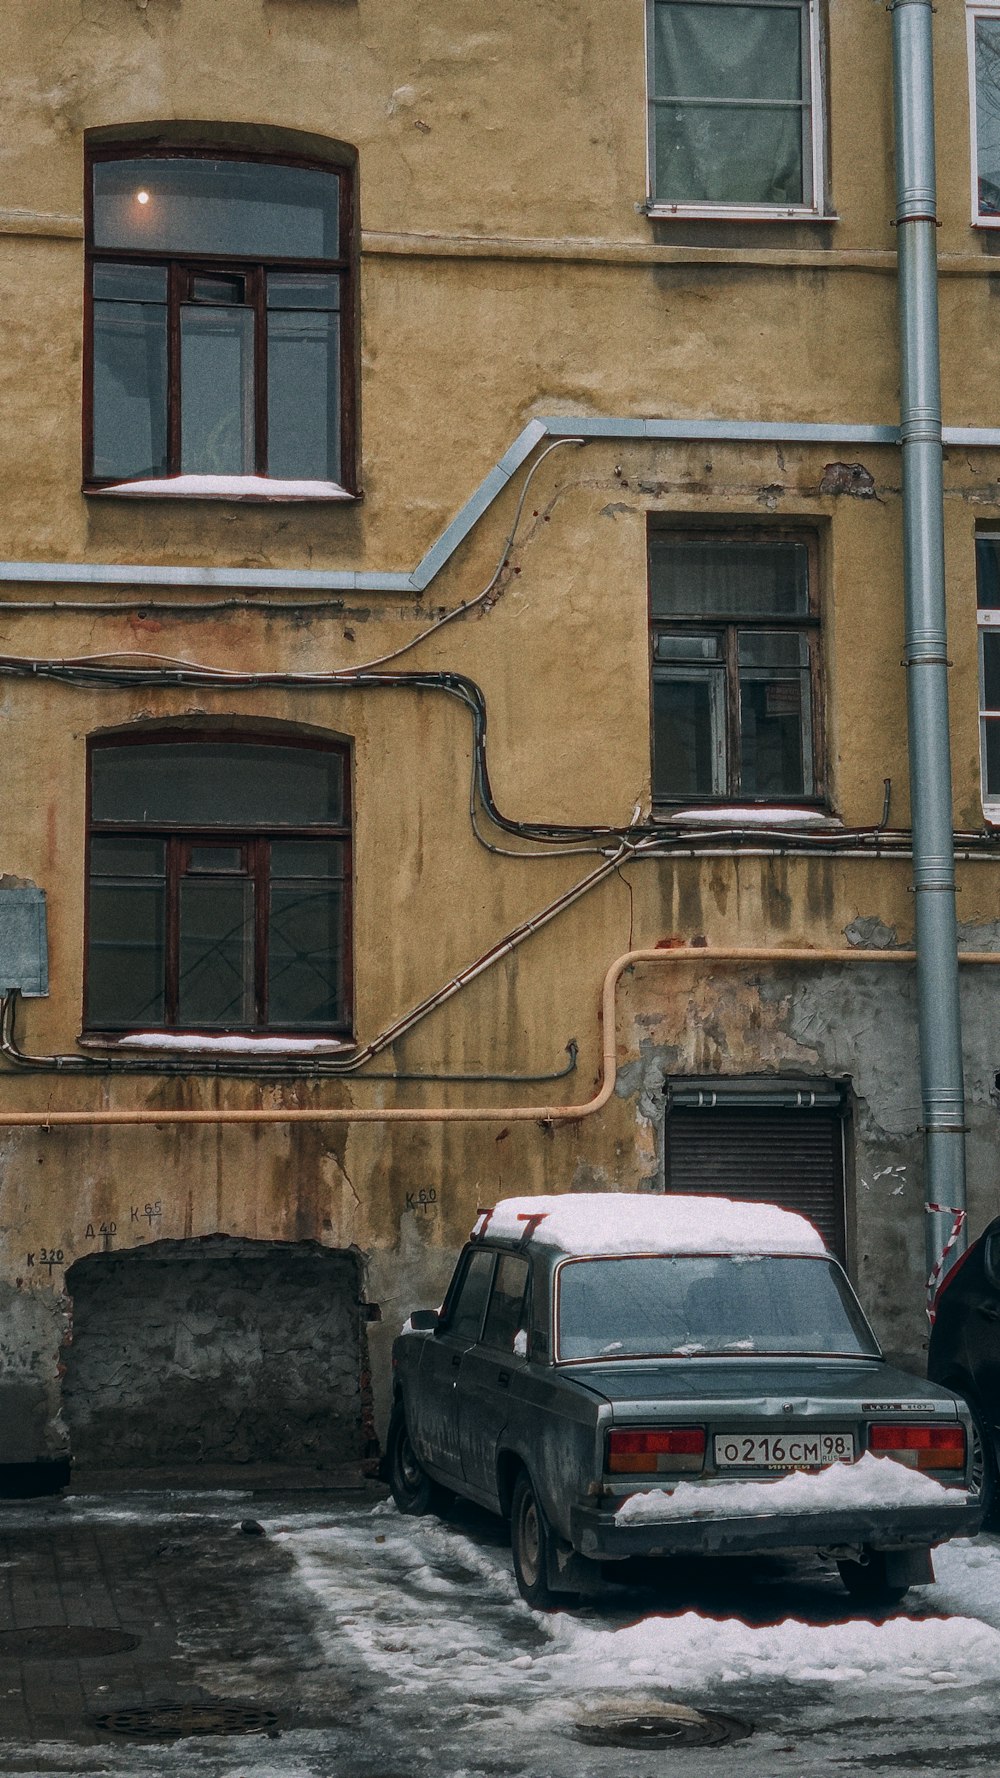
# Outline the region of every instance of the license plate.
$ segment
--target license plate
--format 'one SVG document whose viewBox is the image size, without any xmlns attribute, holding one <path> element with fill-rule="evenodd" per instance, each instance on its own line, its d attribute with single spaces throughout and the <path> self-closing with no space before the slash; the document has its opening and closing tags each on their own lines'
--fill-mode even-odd
<svg viewBox="0 0 1000 1778">
<path fill-rule="evenodd" d="M 730 1434 L 714 1436 L 714 1458 L 717 1469 L 762 1468 L 800 1469 L 818 1468 L 840 1462 L 850 1463 L 856 1460 L 856 1446 L 853 1434 L 844 1432 L 802 1433 L 792 1432 L 769 1435 Z"/>
</svg>

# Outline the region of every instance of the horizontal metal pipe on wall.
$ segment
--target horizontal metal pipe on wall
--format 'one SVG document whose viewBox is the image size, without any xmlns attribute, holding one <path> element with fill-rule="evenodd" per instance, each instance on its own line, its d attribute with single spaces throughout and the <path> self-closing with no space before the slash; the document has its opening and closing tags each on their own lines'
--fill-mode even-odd
<svg viewBox="0 0 1000 1778">
<path fill-rule="evenodd" d="M 587 440 L 760 443 L 899 446 L 899 425 L 723 419 L 637 419 L 617 417 L 546 416 L 529 422 L 412 571 L 317 570 L 107 563 L 96 562 L 0 561 L 0 583 L 61 585 L 132 586 L 297 590 L 305 592 L 423 592 L 543 437 L 582 436 Z M 943 443 L 975 448 L 1000 448 L 1000 428 L 943 428 Z"/>
<path fill-rule="evenodd" d="M 819 948 L 675 946 L 668 949 L 635 949 L 618 956 L 607 969 L 602 992 L 603 1053 L 601 1086 L 590 1100 L 576 1104 L 491 1107 L 285 1108 L 182 1110 L 122 1109 L 118 1110 L 17 1112 L 0 1109 L 0 1127 L 46 1129 L 67 1126 L 149 1125 L 153 1127 L 288 1124 L 417 1124 L 537 1122 L 543 1124 L 577 1122 L 600 1111 L 613 1097 L 617 1080 L 615 995 L 623 973 L 638 964 L 673 965 L 692 962 L 710 966 L 741 963 L 784 964 L 915 964 L 914 951 Z M 960 952 L 959 962 L 969 965 L 1000 965 L 1000 951 Z"/>
</svg>

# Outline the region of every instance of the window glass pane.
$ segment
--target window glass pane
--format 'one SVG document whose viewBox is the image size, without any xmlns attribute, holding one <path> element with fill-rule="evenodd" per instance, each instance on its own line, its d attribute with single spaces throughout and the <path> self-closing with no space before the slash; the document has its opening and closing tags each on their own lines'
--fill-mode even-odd
<svg viewBox="0 0 1000 1778">
<path fill-rule="evenodd" d="M 94 302 L 93 327 L 94 475 L 99 478 L 124 478 L 162 474 L 167 468 L 166 412 L 167 408 L 167 313 L 165 304 L 100 301 Z"/>
<path fill-rule="evenodd" d="M 340 481 L 339 427 L 340 401 L 339 355 L 340 351 L 340 315 L 319 310 L 285 310 L 268 308 L 268 474 L 274 478 Z"/>
<path fill-rule="evenodd" d="M 448 1318 L 447 1333 L 473 1342 L 478 1337 L 492 1272 L 494 1256 L 487 1249 L 471 1253 L 457 1299 Z"/>
<path fill-rule="evenodd" d="M 982 654 L 983 680 L 983 709 L 1000 713 L 1000 631 L 990 630 L 980 630 Z"/>
<path fill-rule="evenodd" d="M 191 277 L 189 284 L 189 297 L 192 302 L 225 305 L 243 304 L 247 301 L 246 278 L 241 275 L 196 275 Z"/>
<path fill-rule="evenodd" d="M 739 618 L 808 615 L 808 550 L 805 544 L 794 542 L 728 542 L 720 540 L 684 540 L 653 536 L 650 543 L 651 600 L 653 616 L 732 617 Z"/>
<path fill-rule="evenodd" d="M 975 49 L 977 160 L 980 214 L 1000 215 L 1000 19 L 978 18 L 975 23 Z"/>
<path fill-rule="evenodd" d="M 976 555 L 978 598 L 979 609 L 990 610 L 1000 609 L 1000 538 L 976 538 Z"/>
<path fill-rule="evenodd" d="M 344 895 L 340 885 L 319 885 L 314 881 L 295 883 L 285 880 L 270 885 L 268 976 L 269 988 L 268 1019 L 271 1026 L 317 1026 L 340 1022 L 344 1012 L 343 969 L 344 924 Z"/>
<path fill-rule="evenodd" d="M 304 841 L 276 841 L 270 847 L 271 880 L 289 878 L 302 879 L 343 879 L 346 866 L 346 848 L 338 841 Z"/>
<path fill-rule="evenodd" d="M 655 195 L 660 201 L 798 205 L 812 200 L 807 190 L 807 73 L 808 21 L 800 4 L 779 7 L 692 4 L 683 0 L 662 0 L 655 6 L 654 81 L 654 145 Z"/>
<path fill-rule="evenodd" d="M 498 1261 L 495 1279 L 482 1335 L 482 1343 L 507 1352 L 512 1352 L 515 1337 L 520 1328 L 526 1325 L 522 1316 L 528 1273 L 528 1262 L 516 1255 L 502 1254 Z"/>
<path fill-rule="evenodd" d="M 658 632 L 654 641 L 654 653 L 657 660 L 689 661 L 714 660 L 720 658 L 721 640 L 718 636 L 683 633 Z"/>
<path fill-rule="evenodd" d="M 164 252 L 302 259 L 335 258 L 338 253 L 339 178 L 335 172 L 248 161 L 147 156 L 95 163 L 93 167 L 93 225 L 95 246 Z"/>
<path fill-rule="evenodd" d="M 740 631 L 738 641 L 739 665 L 749 667 L 787 666 L 792 667 L 808 666 L 808 643 L 803 635 L 793 632 Z"/>
<path fill-rule="evenodd" d="M 189 872 L 220 873 L 239 873 L 245 869 L 243 849 L 239 846 L 227 847 L 213 847 L 197 846 L 190 849 L 187 866 Z"/>
<path fill-rule="evenodd" d="M 340 277 L 317 273 L 283 273 L 271 272 L 267 279 L 267 302 L 270 307 L 284 309 L 338 310 L 340 306 Z"/>
<path fill-rule="evenodd" d="M 247 879 L 183 878 L 180 885 L 180 919 L 178 1020 L 181 1027 L 251 1026 L 254 1022 L 253 964 L 253 884 Z"/>
<path fill-rule="evenodd" d="M 657 105 L 654 113 L 655 198 L 664 203 L 797 206 L 812 201 L 805 190 L 802 113 L 797 109 Z"/>
<path fill-rule="evenodd" d="M 181 309 L 181 468 L 184 473 L 231 475 L 251 474 L 255 468 L 253 410 L 253 312 L 245 308 L 182 304 Z"/>
<path fill-rule="evenodd" d="M 807 666 L 797 671 L 742 665 L 745 655 L 752 659 L 803 657 L 807 648 L 803 638 L 765 635 L 740 638 L 740 706 L 741 792 L 747 796 L 796 797 L 812 794 L 810 680 Z"/>
<path fill-rule="evenodd" d="M 691 798 L 722 795 L 726 788 L 725 682 L 722 670 L 682 668 L 671 671 L 656 669 L 653 686 L 653 708 L 654 798 Z"/>
<path fill-rule="evenodd" d="M 1000 800 L 1000 719 L 987 718 L 983 721 L 985 764 L 985 794 L 989 800 Z"/>
<path fill-rule="evenodd" d="M 111 301 L 146 302 L 167 303 L 167 270 L 165 266 L 128 265 L 108 263 L 96 263 L 93 267 L 93 293 L 95 298 Z"/>
<path fill-rule="evenodd" d="M 109 874 L 92 878 L 89 902 L 89 954 L 87 984 L 87 1024 L 92 1028 L 144 1027 L 162 1025 L 164 1018 L 164 967 L 165 889 L 162 878 L 145 881 L 131 876 L 117 879 Z"/>
<path fill-rule="evenodd" d="M 92 754 L 92 819 L 141 824 L 259 828 L 340 823 L 343 809 L 343 764 L 340 754 L 317 748 L 300 748 L 255 743 L 167 742 L 159 744 L 95 747 Z"/>
<path fill-rule="evenodd" d="M 155 838 L 95 836 L 91 842 L 91 875 L 100 877 L 163 878 L 165 867 L 165 850 L 163 840 Z"/>
</svg>

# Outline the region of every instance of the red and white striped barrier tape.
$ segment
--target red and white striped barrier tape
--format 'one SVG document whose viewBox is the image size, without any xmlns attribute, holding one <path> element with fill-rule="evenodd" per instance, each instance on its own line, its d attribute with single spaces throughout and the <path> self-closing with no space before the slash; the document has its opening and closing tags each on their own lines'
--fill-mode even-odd
<svg viewBox="0 0 1000 1778">
<path fill-rule="evenodd" d="M 925 1203 L 925 1212 L 953 1216 L 953 1223 L 949 1236 L 937 1261 L 932 1269 L 927 1282 L 927 1313 L 929 1322 L 933 1327 L 935 1316 L 933 1302 L 937 1287 L 945 1269 L 945 1263 L 958 1241 L 967 1218 L 967 1210 L 935 1203 Z"/>
</svg>

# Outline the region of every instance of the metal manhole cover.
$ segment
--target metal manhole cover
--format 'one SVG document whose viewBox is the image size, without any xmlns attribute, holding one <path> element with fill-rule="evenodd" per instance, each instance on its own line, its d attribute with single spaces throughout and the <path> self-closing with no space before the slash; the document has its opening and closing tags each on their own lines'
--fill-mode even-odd
<svg viewBox="0 0 1000 1778">
<path fill-rule="evenodd" d="M 187 1703 L 166 1703 L 115 1710 L 94 1718 L 95 1726 L 108 1732 L 143 1739 L 163 1739 L 211 1735 L 218 1736 L 272 1733 L 278 1729 L 278 1715 L 275 1711 L 238 1702 L 211 1701 Z"/>
<path fill-rule="evenodd" d="M 44 1625 L 0 1632 L 0 1658 L 35 1659 L 81 1659 L 115 1655 L 135 1649 L 141 1640 L 136 1635 L 104 1627 L 68 1625 Z"/>
<path fill-rule="evenodd" d="M 752 1732 L 750 1725 L 714 1712 L 704 1712 L 679 1704 L 666 1703 L 655 1706 L 645 1706 L 634 1714 L 599 1715 L 591 1712 L 579 1718 L 574 1728 L 577 1739 L 589 1745 L 632 1748 L 686 1747 L 727 1745 L 747 1738 Z"/>
</svg>

